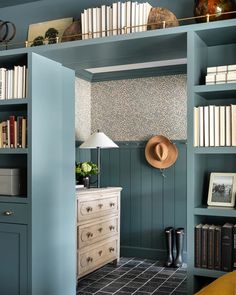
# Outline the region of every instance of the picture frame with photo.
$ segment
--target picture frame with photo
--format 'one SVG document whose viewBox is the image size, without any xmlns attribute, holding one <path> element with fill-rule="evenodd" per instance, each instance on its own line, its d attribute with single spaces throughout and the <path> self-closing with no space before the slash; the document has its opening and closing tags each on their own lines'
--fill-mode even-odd
<svg viewBox="0 0 236 295">
<path fill-rule="evenodd" d="M 210 206 L 235 207 L 235 203 L 236 181 L 236 173 L 212 173 L 211 172 L 210 177 L 208 196 L 207 204 Z"/>
<path fill-rule="evenodd" d="M 67 18 L 52 20 L 39 23 L 31 24 L 30 23 L 28 30 L 28 36 L 27 43 L 29 47 L 36 46 L 51 44 L 57 43 L 61 42 L 61 39 L 64 32 L 73 22 L 73 17 L 69 17 Z"/>
</svg>

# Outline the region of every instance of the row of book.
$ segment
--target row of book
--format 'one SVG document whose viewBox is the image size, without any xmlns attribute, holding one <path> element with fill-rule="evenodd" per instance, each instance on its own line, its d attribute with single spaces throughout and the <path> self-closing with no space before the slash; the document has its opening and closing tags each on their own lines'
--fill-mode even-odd
<svg viewBox="0 0 236 295">
<path fill-rule="evenodd" d="M 7 120 L 0 123 L 0 148 L 26 148 L 27 144 L 27 138 L 26 134 L 27 126 L 27 120 L 25 117 L 21 116 L 17 116 L 11 115 Z"/>
<path fill-rule="evenodd" d="M 236 268 L 236 225 L 235 225 L 226 222 L 223 226 L 203 224 L 198 224 L 195 228 L 195 267 L 200 268 L 205 268 L 226 271 L 226 272 L 231 271 Z"/>
<path fill-rule="evenodd" d="M 114 3 L 110 6 L 102 5 L 101 7 L 91 8 L 84 10 L 81 15 L 82 39 L 86 39 L 102 37 L 129 33 L 146 31 L 149 13 L 152 7 L 148 2 L 142 3 L 128 1 L 124 3 L 119 2 Z"/>
<path fill-rule="evenodd" d="M 14 68 L 12 69 L 0 68 L 0 99 L 25 98 L 26 97 L 27 81 L 27 71 L 26 66 L 14 66 Z"/>
<path fill-rule="evenodd" d="M 231 146 L 236 146 L 236 105 L 226 106 L 218 106 L 211 105 L 205 106 L 194 107 L 194 147 L 208 147 Z"/>
</svg>

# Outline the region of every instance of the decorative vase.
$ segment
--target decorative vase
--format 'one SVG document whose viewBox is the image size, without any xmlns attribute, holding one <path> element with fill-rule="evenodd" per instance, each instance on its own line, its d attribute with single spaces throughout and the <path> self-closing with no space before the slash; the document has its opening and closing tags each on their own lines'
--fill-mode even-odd
<svg viewBox="0 0 236 295">
<path fill-rule="evenodd" d="M 204 17 L 196 19 L 197 22 L 206 22 L 207 18 L 206 17 L 207 14 L 217 14 L 214 16 L 210 16 L 209 20 L 212 21 L 227 19 L 234 18 L 236 14 L 223 14 L 223 15 L 220 13 L 234 11 L 235 9 L 235 4 L 234 0 L 195 0 L 194 9 L 194 15 L 197 16 L 204 16 Z"/>
</svg>

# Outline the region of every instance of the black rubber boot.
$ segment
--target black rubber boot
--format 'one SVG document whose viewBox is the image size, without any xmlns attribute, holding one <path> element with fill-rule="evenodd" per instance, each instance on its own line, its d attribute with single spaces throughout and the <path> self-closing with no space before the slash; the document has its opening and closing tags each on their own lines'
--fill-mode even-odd
<svg viewBox="0 0 236 295">
<path fill-rule="evenodd" d="M 184 239 L 184 228 L 177 228 L 175 232 L 176 238 L 176 252 L 177 250 L 176 258 L 174 262 L 174 267 L 176 267 L 177 268 L 182 266 L 183 262 L 183 249 L 184 243 L 183 245 Z"/>
<path fill-rule="evenodd" d="M 168 267 L 172 266 L 174 258 L 173 257 L 174 238 L 174 228 L 172 227 L 169 227 L 165 228 L 166 245 L 167 249 L 167 259 L 165 263 L 165 266 Z"/>
</svg>

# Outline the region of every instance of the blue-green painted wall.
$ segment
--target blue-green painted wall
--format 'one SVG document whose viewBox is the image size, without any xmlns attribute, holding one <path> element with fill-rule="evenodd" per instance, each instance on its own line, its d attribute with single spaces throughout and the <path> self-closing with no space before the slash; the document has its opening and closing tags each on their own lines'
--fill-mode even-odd
<svg viewBox="0 0 236 295">
<path fill-rule="evenodd" d="M 168 226 L 183 227 L 186 229 L 186 147 L 185 141 L 177 141 L 176 144 L 179 151 L 178 159 L 175 165 L 164 171 L 165 177 L 162 176 L 159 170 L 152 167 L 146 162 L 144 154 L 145 142 L 118 142 L 120 149 L 112 149 L 102 150 L 101 155 L 101 182 L 102 186 L 120 186 L 123 188 L 121 200 L 121 255 L 126 256 L 137 256 L 149 258 L 164 258 L 166 251 L 163 229 Z M 77 160 L 86 161 L 86 155 L 83 150 L 80 158 L 80 152 L 77 148 Z M 92 151 L 92 159 L 96 162 L 96 156 Z M 186 248 L 186 238 L 185 240 L 185 250 Z"/>
</svg>

